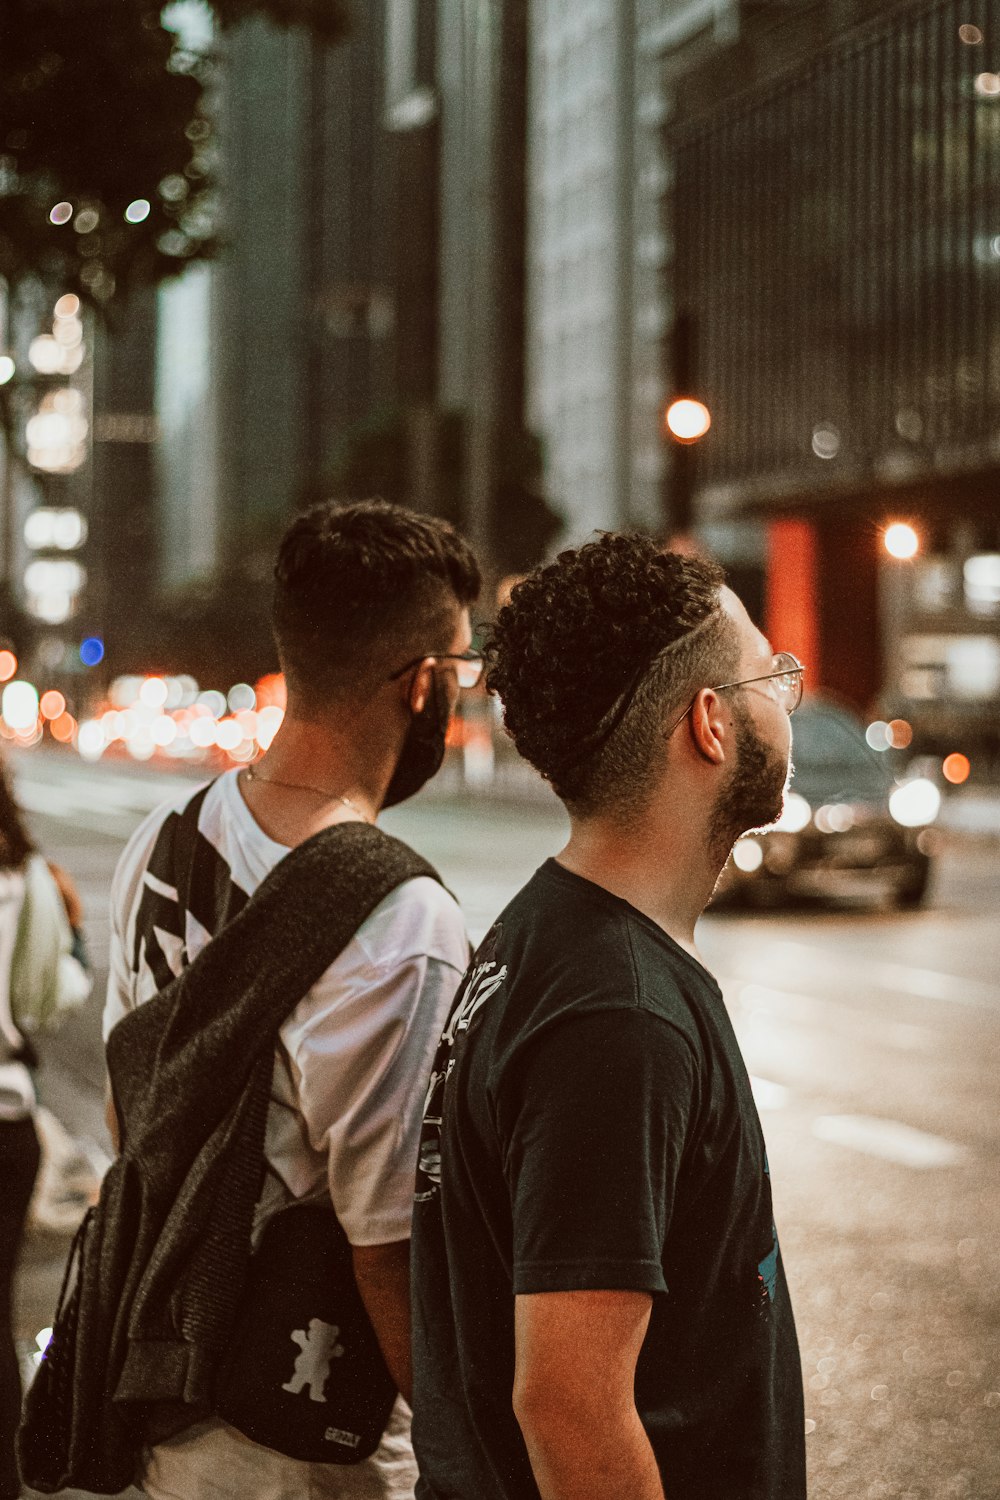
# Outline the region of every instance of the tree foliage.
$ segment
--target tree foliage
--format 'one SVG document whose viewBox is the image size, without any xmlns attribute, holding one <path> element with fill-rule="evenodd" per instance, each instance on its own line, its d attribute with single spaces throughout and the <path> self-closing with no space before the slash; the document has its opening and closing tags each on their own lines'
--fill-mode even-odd
<svg viewBox="0 0 1000 1500">
<path fill-rule="evenodd" d="M 217 252 L 211 86 L 215 56 L 189 51 L 164 24 L 159 0 L 4 0 L 0 8 L 0 275 L 10 282 L 37 275 L 100 305 L 135 283 L 155 283 Z M 324 41 L 339 41 L 347 26 L 342 0 L 212 0 L 221 28 L 255 15 L 283 25 L 307 25 Z"/>
</svg>

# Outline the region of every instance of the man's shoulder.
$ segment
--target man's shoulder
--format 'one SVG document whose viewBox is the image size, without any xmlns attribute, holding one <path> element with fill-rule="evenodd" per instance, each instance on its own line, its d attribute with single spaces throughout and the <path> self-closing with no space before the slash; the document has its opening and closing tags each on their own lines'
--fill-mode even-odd
<svg viewBox="0 0 1000 1500">
<path fill-rule="evenodd" d="M 112 901 L 116 906 L 129 898 L 143 878 L 160 835 L 171 818 L 181 813 L 199 791 L 210 788 L 211 783 L 193 784 L 190 789 L 166 799 L 150 812 L 132 832 L 117 862 L 112 887 Z"/>
<path fill-rule="evenodd" d="M 403 881 L 380 902 L 359 928 L 355 939 L 373 966 L 381 968 L 397 966 L 415 958 L 434 958 L 462 972 L 467 965 L 469 950 L 464 918 L 455 898 L 438 880 L 428 875 L 418 875 Z"/>
</svg>

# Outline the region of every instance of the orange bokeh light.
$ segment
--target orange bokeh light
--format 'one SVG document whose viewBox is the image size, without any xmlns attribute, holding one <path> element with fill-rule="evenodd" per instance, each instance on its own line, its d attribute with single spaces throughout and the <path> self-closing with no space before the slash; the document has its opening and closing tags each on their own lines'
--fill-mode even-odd
<svg viewBox="0 0 1000 1500">
<path fill-rule="evenodd" d="M 701 401 L 691 398 L 681 398 L 672 402 L 667 409 L 664 419 L 667 430 L 674 439 L 682 444 L 693 443 L 706 435 L 711 426 L 711 414 L 707 406 Z"/>
<path fill-rule="evenodd" d="M 963 754 L 957 752 L 948 755 L 942 763 L 942 773 L 945 779 L 952 785 L 962 785 L 968 778 L 971 771 L 971 764 L 968 758 Z"/>
<path fill-rule="evenodd" d="M 256 705 L 258 710 L 265 707 L 277 707 L 283 710 L 287 707 L 287 694 L 284 676 L 281 672 L 264 675 L 255 685 Z"/>
<path fill-rule="evenodd" d="M 896 719 L 889 723 L 889 728 L 892 746 L 896 749 L 906 749 L 912 743 L 913 737 L 912 727 L 906 720 Z"/>
<path fill-rule="evenodd" d="M 50 723 L 50 733 L 56 740 L 62 743 L 71 743 L 77 728 L 76 721 L 72 715 L 65 711 Z"/>
<path fill-rule="evenodd" d="M 53 721 L 58 719 L 66 712 L 66 701 L 62 693 L 56 690 L 49 690 L 42 694 L 39 706 L 42 717 L 47 720 Z"/>
<path fill-rule="evenodd" d="M 12 651 L 6 650 L 0 650 L 0 682 L 7 682 L 15 676 L 18 666 L 17 658 Z"/>
<path fill-rule="evenodd" d="M 883 543 L 886 550 L 894 559 L 906 561 L 915 558 L 920 550 L 921 542 L 920 535 L 913 526 L 904 522 L 897 522 L 888 526 L 883 533 Z"/>
</svg>

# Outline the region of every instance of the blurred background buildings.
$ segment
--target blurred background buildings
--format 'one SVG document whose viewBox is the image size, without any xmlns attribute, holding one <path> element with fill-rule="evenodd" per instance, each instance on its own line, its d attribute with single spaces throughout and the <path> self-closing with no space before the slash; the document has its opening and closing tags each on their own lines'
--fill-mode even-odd
<svg viewBox="0 0 1000 1500">
<path fill-rule="evenodd" d="M 254 18 L 228 31 L 213 89 L 224 252 L 157 290 L 136 291 L 105 326 L 81 312 L 83 361 L 70 382 L 86 409 L 86 451 L 76 468 L 7 477 L 3 534 L 8 591 L 37 622 L 43 652 L 99 636 L 112 672 L 162 667 L 235 678 L 267 666 L 267 579 L 276 539 L 296 508 L 323 495 L 377 493 L 447 514 L 470 533 L 487 561 L 491 585 L 598 527 L 634 526 L 716 554 L 777 644 L 797 649 L 820 684 L 865 709 L 877 703 L 914 723 L 919 738 L 996 757 L 1000 677 L 1000 0 L 377 0 L 353 7 L 350 35 L 337 47 Z M 79 510 L 90 537 L 68 552 L 25 544 L 24 524 L 40 503 Z M 42 295 L 7 313 L 7 344 L 18 361 L 52 319 Z M 703 402 L 712 424 L 699 443 L 675 443 L 663 420 L 672 399 Z M 168 14 L 191 48 L 212 44 L 211 22 L 198 0 L 182 0 Z"/>
</svg>

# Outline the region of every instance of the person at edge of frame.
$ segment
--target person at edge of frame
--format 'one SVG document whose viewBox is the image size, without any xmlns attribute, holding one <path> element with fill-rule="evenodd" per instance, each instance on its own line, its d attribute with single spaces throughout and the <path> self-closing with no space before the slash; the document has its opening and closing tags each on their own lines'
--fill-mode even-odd
<svg viewBox="0 0 1000 1500">
<path fill-rule="evenodd" d="M 83 954 L 83 906 L 71 876 L 39 853 L 16 800 L 8 767 L 0 760 L 0 1500 L 15 1500 L 22 1494 L 15 1454 L 15 1437 L 21 1410 L 22 1390 L 14 1331 L 13 1306 L 14 1277 L 41 1160 L 41 1144 L 36 1126 L 38 1106 L 34 1075 L 39 1063 L 35 1043 L 41 1032 L 59 1025 L 65 1012 L 84 1002 L 92 983 L 77 954 Z"/>
<path fill-rule="evenodd" d="M 488 677 L 517 748 L 550 782 L 570 813 L 570 842 L 510 901 L 475 954 L 438 1050 L 425 1109 L 413 1226 L 415 1447 L 421 1500 L 802 1500 L 805 1495 L 803 1381 L 793 1316 L 774 1224 L 765 1146 L 745 1066 L 718 986 L 699 956 L 694 928 L 739 835 L 778 819 L 790 770 L 790 716 L 801 698 L 803 666 L 789 653 L 776 654 L 715 565 L 662 550 L 641 536 L 606 534 L 538 569 L 515 588 L 487 647 Z"/>
<path fill-rule="evenodd" d="M 416 1474 L 410 1440 L 409 1245 L 412 1185 L 426 1070 L 469 955 L 464 920 L 452 896 L 429 876 L 407 881 L 381 903 L 280 1029 L 266 1134 L 267 1177 L 254 1229 L 291 1201 L 327 1191 L 352 1247 L 355 1276 L 390 1372 L 401 1392 L 378 1451 L 355 1467 L 303 1463 L 255 1443 L 219 1420 L 199 1424 L 148 1450 L 140 1482 L 152 1500 L 295 1500 L 305 1494 L 348 1500 L 411 1500 Z M 211 860 L 218 923 L 246 899 L 290 849 L 337 822 L 374 821 L 381 809 L 414 795 L 441 766 L 447 729 L 461 689 L 479 678 L 483 661 L 471 648 L 470 606 L 480 591 L 480 571 L 466 542 L 445 522 L 374 500 L 345 505 L 321 504 L 295 519 L 279 545 L 272 622 L 288 696 L 285 718 L 264 757 L 249 769 L 231 769 L 212 784 L 199 815 L 200 855 Z M 163 891 L 146 869 L 169 805 L 142 823 L 122 855 L 113 884 L 110 980 L 104 1019 L 105 1037 L 128 1010 L 148 999 L 202 947 L 209 935 L 184 911 L 175 936 L 163 932 Z"/>
</svg>

